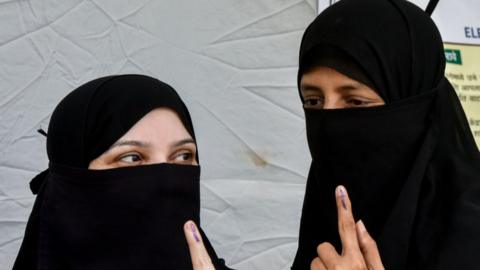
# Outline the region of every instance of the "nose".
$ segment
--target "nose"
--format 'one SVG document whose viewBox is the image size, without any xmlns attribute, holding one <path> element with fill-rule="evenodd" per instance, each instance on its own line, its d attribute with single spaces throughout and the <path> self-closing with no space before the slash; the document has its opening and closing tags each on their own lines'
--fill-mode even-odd
<svg viewBox="0 0 480 270">
<path fill-rule="evenodd" d="M 335 95 L 326 95 L 324 98 L 323 110 L 324 109 L 338 109 L 343 108 L 343 106 L 341 102 L 341 98 Z"/>
<path fill-rule="evenodd" d="M 144 164 L 146 165 L 156 164 L 163 163 L 167 163 L 169 162 L 168 155 L 162 152 L 158 152 L 160 153 L 154 153 L 154 154 L 150 156 L 149 160 Z"/>
</svg>

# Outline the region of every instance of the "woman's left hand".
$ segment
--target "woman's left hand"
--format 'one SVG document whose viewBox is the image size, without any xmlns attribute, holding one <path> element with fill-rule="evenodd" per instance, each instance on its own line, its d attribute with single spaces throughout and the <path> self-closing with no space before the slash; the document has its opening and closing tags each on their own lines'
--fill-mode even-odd
<svg viewBox="0 0 480 270">
<path fill-rule="evenodd" d="M 342 245 L 342 253 L 338 254 L 333 245 L 327 242 L 321 243 L 317 248 L 318 257 L 311 261 L 310 270 L 330 270 L 332 269 L 339 270 L 343 269 L 348 270 L 382 270 L 384 269 L 376 243 L 367 231 L 362 221 L 355 223 L 351 208 L 351 203 L 345 188 L 339 185 L 336 190 L 336 200 L 338 216 L 338 228 Z"/>
<path fill-rule="evenodd" d="M 188 244 L 192 262 L 193 268 L 195 270 L 215 270 L 214 266 L 208 253 L 203 243 L 202 238 L 196 225 L 193 221 L 187 221 L 184 225 L 184 233 Z"/>
</svg>

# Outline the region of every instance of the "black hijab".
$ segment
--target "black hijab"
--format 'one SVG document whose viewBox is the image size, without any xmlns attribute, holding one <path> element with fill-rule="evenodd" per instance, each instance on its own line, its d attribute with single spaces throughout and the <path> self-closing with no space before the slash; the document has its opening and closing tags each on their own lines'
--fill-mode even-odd
<svg viewBox="0 0 480 270">
<path fill-rule="evenodd" d="M 192 269 L 191 259 L 183 232 L 183 225 L 189 218 L 199 224 L 200 200 L 199 182 L 200 166 L 161 164 L 102 170 L 88 170 L 89 163 L 104 152 L 146 114 L 159 107 L 169 108 L 176 113 L 191 136 L 195 139 L 192 123 L 187 108 L 172 87 L 151 77 L 139 75 L 120 75 L 96 79 L 81 86 L 65 97 L 56 108 L 51 117 L 47 138 L 47 149 L 50 167 L 32 180 L 31 189 L 37 196 L 26 230 L 24 239 L 13 269 L 181 269 Z M 204 242 L 217 269 L 227 269 L 222 260 L 218 259 L 207 238 L 203 235 Z"/>
<path fill-rule="evenodd" d="M 316 246 L 325 241 L 331 242 L 339 251 L 341 247 L 338 233 L 334 189 L 339 184 L 345 185 L 351 197 L 354 216 L 362 220 L 377 243 L 386 269 L 478 269 L 477 257 L 480 253 L 480 156 L 460 103 L 454 90 L 444 76 L 445 64 L 442 40 L 435 25 L 428 15 L 414 5 L 404 0 L 342 0 L 323 11 L 307 29 L 301 42 L 298 79 L 314 65 L 326 65 L 374 88 L 386 102 L 386 106 L 359 109 L 305 110 L 308 142 L 312 158 L 302 213 L 298 250 L 292 269 L 308 269 L 312 260 L 316 255 Z"/>
</svg>

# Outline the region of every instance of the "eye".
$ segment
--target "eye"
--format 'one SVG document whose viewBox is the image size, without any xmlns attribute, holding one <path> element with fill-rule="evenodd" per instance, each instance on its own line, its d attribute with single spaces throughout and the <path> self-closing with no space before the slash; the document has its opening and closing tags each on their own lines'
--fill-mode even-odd
<svg viewBox="0 0 480 270">
<path fill-rule="evenodd" d="M 193 154 L 190 152 L 180 152 L 182 153 L 178 153 L 175 157 L 174 160 L 177 161 L 188 161 L 193 159 Z"/>
<path fill-rule="evenodd" d="M 195 161 L 195 155 L 193 151 L 191 150 L 180 150 L 172 155 L 171 162 L 172 163 L 189 164 L 193 164 Z"/>
<path fill-rule="evenodd" d="M 365 107 L 369 106 L 372 102 L 363 100 L 356 98 L 352 98 L 347 100 L 347 104 L 348 104 L 353 107 Z"/>
<path fill-rule="evenodd" d="M 304 108 L 322 108 L 323 106 L 323 99 L 319 97 L 305 97 L 304 104 Z"/>
<path fill-rule="evenodd" d="M 119 161 L 121 161 L 127 163 L 136 163 L 141 161 L 142 159 L 142 158 L 139 154 L 133 153 L 129 153 L 131 154 L 127 154 L 120 157 Z"/>
</svg>

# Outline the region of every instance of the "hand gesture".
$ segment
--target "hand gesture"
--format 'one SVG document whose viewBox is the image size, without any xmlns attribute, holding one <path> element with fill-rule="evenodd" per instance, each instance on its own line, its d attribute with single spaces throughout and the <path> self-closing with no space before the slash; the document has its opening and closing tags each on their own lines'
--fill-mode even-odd
<svg viewBox="0 0 480 270">
<path fill-rule="evenodd" d="M 310 270 L 339 270 L 343 269 L 348 270 L 384 270 L 376 243 L 367 231 L 365 226 L 361 220 L 355 223 L 349 198 L 345 188 L 342 186 L 338 186 L 335 191 L 338 216 L 338 228 L 342 245 L 342 253 L 338 254 L 333 245 L 327 242 L 321 243 L 317 248 L 318 257 L 312 260 Z"/>
</svg>

